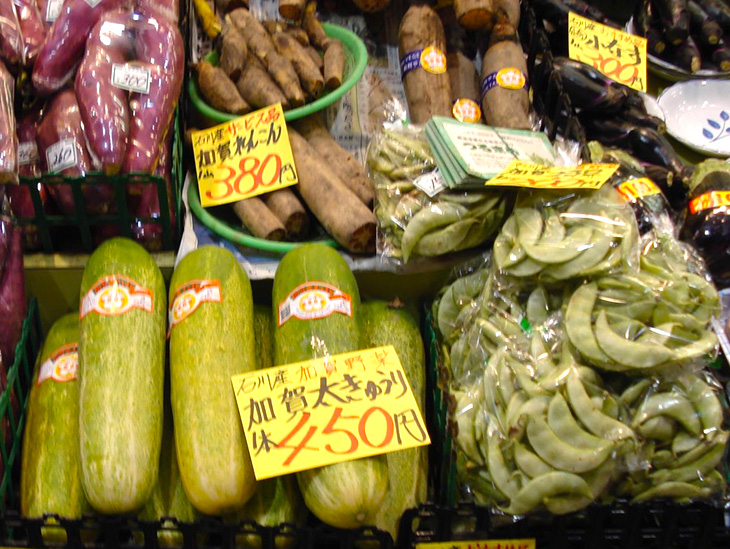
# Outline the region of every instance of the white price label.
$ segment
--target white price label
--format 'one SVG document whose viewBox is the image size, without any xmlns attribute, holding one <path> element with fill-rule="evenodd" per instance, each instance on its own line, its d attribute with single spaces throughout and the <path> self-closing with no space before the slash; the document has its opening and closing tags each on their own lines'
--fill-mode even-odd
<svg viewBox="0 0 730 549">
<path fill-rule="evenodd" d="M 111 81 L 114 86 L 133 92 L 144 94 L 148 94 L 150 90 L 150 71 L 143 67 L 127 64 L 114 64 L 112 70 Z"/>
<path fill-rule="evenodd" d="M 77 165 L 77 153 L 74 141 L 73 139 L 64 139 L 52 145 L 46 149 L 46 157 L 49 173 L 56 173 L 73 166 Z"/>
<path fill-rule="evenodd" d="M 49 23 L 53 23 L 60 15 L 64 4 L 64 0 L 48 0 L 45 16 L 45 20 Z"/>
<path fill-rule="evenodd" d="M 18 161 L 19 165 L 31 164 L 39 161 L 39 155 L 36 143 L 32 141 L 28 142 L 19 143 L 18 150 Z"/>
<path fill-rule="evenodd" d="M 416 187 L 432 198 L 447 187 L 439 170 L 435 169 L 436 170 L 418 177 L 412 182 Z"/>
</svg>

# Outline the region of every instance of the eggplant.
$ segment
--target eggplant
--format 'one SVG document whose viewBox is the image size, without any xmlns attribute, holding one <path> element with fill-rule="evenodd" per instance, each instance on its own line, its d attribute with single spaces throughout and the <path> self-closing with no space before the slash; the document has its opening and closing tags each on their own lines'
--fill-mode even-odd
<svg viewBox="0 0 730 549">
<path fill-rule="evenodd" d="M 724 33 L 730 29 L 730 7 L 720 0 L 702 0 L 702 6 L 708 15 L 717 21 L 723 29 Z"/>
<path fill-rule="evenodd" d="M 714 48 L 705 50 L 703 51 L 705 59 L 709 59 L 718 71 L 726 72 L 730 71 L 730 47 L 722 39 Z"/>
<path fill-rule="evenodd" d="M 687 0 L 687 9 L 690 16 L 690 31 L 696 42 L 702 46 L 712 46 L 717 44 L 723 35 L 723 31 L 719 23 L 706 12 L 701 5 L 693 0 Z"/>
<path fill-rule="evenodd" d="M 590 112 L 609 113 L 617 112 L 621 109 L 629 94 L 626 87 L 613 83 L 607 84 L 601 83 L 586 76 L 583 69 L 576 69 L 573 64 L 556 62 L 552 65 L 556 73 L 560 76 L 563 87 L 576 108 Z"/>
<path fill-rule="evenodd" d="M 541 16 L 557 26 L 562 26 L 567 25 L 568 16 L 571 11 L 587 18 L 615 28 L 621 28 L 598 9 L 588 4 L 582 0 L 533 0 L 532 5 Z"/>
<path fill-rule="evenodd" d="M 0 355 L 6 367 L 12 366 L 15 358 L 15 347 L 20 339 L 22 332 L 22 326 L 26 313 L 25 284 L 24 278 L 23 261 L 22 231 L 6 218 L 1 218 L 0 223 L 0 233 L 7 232 L 8 245 L 7 254 L 0 284 Z"/>
<path fill-rule="evenodd" d="M 653 24 L 654 18 L 653 9 L 650 0 L 639 0 L 636 5 L 633 20 L 636 33 L 647 38 L 647 52 L 654 54 L 660 54 L 666 49 L 667 44 L 662 33 L 657 24 Z"/>
<path fill-rule="evenodd" d="M 634 127 L 629 135 L 629 142 L 630 148 L 634 156 L 645 162 L 665 167 L 674 173 L 677 177 L 684 178 L 687 174 L 688 168 L 665 137 L 655 130 L 650 128 L 642 127 Z"/>
<path fill-rule="evenodd" d="M 665 167 L 652 164 L 644 163 L 643 169 L 647 176 L 659 186 L 673 210 L 680 211 L 684 206 L 687 196 L 687 188 L 686 177 L 678 177 L 670 170 Z"/>
<path fill-rule="evenodd" d="M 684 42 L 678 46 L 674 46 L 668 47 L 666 51 L 659 57 L 669 63 L 684 71 L 691 73 L 697 72 L 701 68 L 702 62 L 702 57 L 697 45 L 691 36 L 688 36 Z"/>
<path fill-rule="evenodd" d="M 648 114 L 645 109 L 641 109 L 631 106 L 623 109 L 617 116 L 621 119 L 636 125 L 651 128 L 661 133 L 666 133 L 666 125 L 663 120 L 655 116 Z"/>
<path fill-rule="evenodd" d="M 580 118 L 588 139 L 597 141 L 605 145 L 620 147 L 624 146 L 628 143 L 629 135 L 633 129 L 631 125 L 616 118 L 602 118 L 589 114 Z"/>
<path fill-rule="evenodd" d="M 658 15 L 662 25 L 665 37 L 670 44 L 677 46 L 683 43 L 689 35 L 690 27 L 690 20 L 686 5 L 686 0 L 652 0 L 652 4 Z"/>
</svg>

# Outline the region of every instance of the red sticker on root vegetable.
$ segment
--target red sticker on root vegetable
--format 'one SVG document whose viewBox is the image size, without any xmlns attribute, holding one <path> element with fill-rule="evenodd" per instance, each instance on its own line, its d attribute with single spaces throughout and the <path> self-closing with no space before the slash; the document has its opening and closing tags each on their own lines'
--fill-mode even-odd
<svg viewBox="0 0 730 549">
<path fill-rule="evenodd" d="M 40 365 L 37 380 L 37 386 L 49 379 L 59 382 L 65 382 L 77 379 L 77 374 L 79 362 L 78 357 L 78 350 L 79 344 L 76 342 L 61 347 L 52 353 L 51 356 Z"/>
<path fill-rule="evenodd" d="M 84 297 L 81 306 L 80 318 L 84 318 L 88 314 L 92 312 L 105 316 L 116 316 L 124 314 L 133 309 L 139 309 L 151 313 L 153 309 L 153 292 L 149 289 L 142 286 L 135 281 L 127 277 L 119 275 L 112 275 L 102 278 L 94 284 Z"/>
<path fill-rule="evenodd" d="M 730 206 L 730 191 L 712 191 L 703 194 L 693 199 L 689 203 L 689 209 L 690 213 L 694 214 L 700 211 L 725 206 Z"/>
<path fill-rule="evenodd" d="M 325 318 L 335 313 L 343 314 L 352 317 L 352 297 L 339 289 L 326 283 L 313 281 L 302 284 L 293 289 L 289 295 L 278 307 L 278 327 L 282 325 L 292 318 L 303 320 L 311 320 Z"/>
<path fill-rule="evenodd" d="M 207 302 L 220 303 L 222 300 L 222 294 L 221 285 L 219 280 L 193 280 L 183 285 L 178 288 L 172 301 L 169 308 L 169 323 L 170 329 L 194 313 L 202 303 Z"/>
</svg>

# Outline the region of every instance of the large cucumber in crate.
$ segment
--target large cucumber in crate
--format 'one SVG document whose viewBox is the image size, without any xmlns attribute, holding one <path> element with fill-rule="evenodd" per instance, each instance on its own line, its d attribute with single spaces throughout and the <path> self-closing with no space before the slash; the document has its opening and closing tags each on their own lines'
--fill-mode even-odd
<svg viewBox="0 0 730 549">
<path fill-rule="evenodd" d="M 253 305 L 250 281 L 232 253 L 218 246 L 204 246 L 190 253 L 182 259 L 173 274 L 170 286 L 170 350 L 171 396 L 178 461 L 184 488 L 192 504 L 204 514 L 217 515 L 238 511 L 256 491 L 256 483 L 231 382 L 231 375 L 254 371 L 257 365 L 253 324 Z"/>
<path fill-rule="evenodd" d="M 356 350 L 363 347 L 358 319 L 360 306 L 360 298 L 356 281 L 346 262 L 334 249 L 322 244 L 307 244 L 290 251 L 282 259 L 275 275 L 273 286 L 273 309 L 276 320 L 274 359 L 277 366 Z M 297 473 L 297 480 L 307 507 L 323 522 L 339 528 L 354 528 L 371 523 L 385 497 L 388 486 L 388 472 L 386 456 L 380 455 L 330 465 Z"/>
<path fill-rule="evenodd" d="M 127 238 L 114 238 L 103 243 L 90 257 L 83 274 L 81 286 L 80 387 L 79 407 L 80 451 L 83 487 L 90 502 L 98 512 L 115 514 L 137 511 L 148 499 L 157 479 L 162 434 L 166 296 L 164 280 L 158 267 L 148 252 L 138 244 Z"/>
<path fill-rule="evenodd" d="M 79 452 L 79 384 L 77 380 L 78 365 L 79 325 L 78 314 L 72 313 L 64 316 L 53 324 L 44 343 L 34 371 L 27 409 L 27 417 L 23 437 L 20 487 L 21 515 L 27 518 L 40 518 L 48 512 L 69 519 L 78 519 L 89 507 L 82 488 Z M 42 532 L 45 542 L 66 542 L 66 534 L 63 528 L 43 527 Z"/>
</svg>

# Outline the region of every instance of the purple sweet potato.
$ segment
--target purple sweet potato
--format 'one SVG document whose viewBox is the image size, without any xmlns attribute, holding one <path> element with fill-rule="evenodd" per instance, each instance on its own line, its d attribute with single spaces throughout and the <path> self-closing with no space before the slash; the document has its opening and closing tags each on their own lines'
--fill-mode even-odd
<svg viewBox="0 0 730 549">
<path fill-rule="evenodd" d="M 115 71 L 123 72 L 125 64 L 133 54 L 132 20 L 128 11 L 116 11 L 105 13 L 92 30 L 86 46 L 86 51 L 75 79 L 75 91 L 88 143 L 90 154 L 98 160 L 104 172 L 110 175 L 118 173 L 121 168 L 127 146 L 129 124 L 128 89 L 114 84 L 113 75 Z"/>
<path fill-rule="evenodd" d="M 0 3 L 0 58 L 7 64 L 12 66 L 22 64 L 24 60 L 23 55 L 23 43 L 20 28 L 14 3 L 9 0 L 2 0 Z"/>
<path fill-rule="evenodd" d="M 16 124 L 14 112 L 14 79 L 0 60 L 0 183 L 17 183 L 18 159 L 18 143 L 15 128 Z"/>
<path fill-rule="evenodd" d="M 173 23 L 177 25 L 179 17 L 179 0 L 136 0 L 135 12 L 150 16 L 155 15 L 159 15 L 166 18 Z"/>
<path fill-rule="evenodd" d="M 58 93 L 49 104 L 39 126 L 36 139 L 43 173 L 57 173 L 69 176 L 81 176 L 95 168 L 86 147 L 86 141 L 78 105 L 74 91 L 69 88 Z M 108 212 L 112 204 L 113 194 L 110 187 L 103 185 L 83 185 L 82 189 L 86 204 L 86 211 L 91 214 L 102 214 Z M 69 184 L 49 185 L 49 191 L 54 201 L 62 212 L 69 215 L 75 212 L 73 194 Z"/>
<path fill-rule="evenodd" d="M 45 36 L 45 28 L 42 17 L 35 0 L 13 0 L 16 10 L 20 31 L 22 36 L 25 65 L 29 67 L 33 65 Z"/>
<path fill-rule="evenodd" d="M 7 232 L 8 244 L 7 254 L 0 284 L 0 354 L 5 365 L 12 365 L 15 357 L 15 347 L 21 337 L 23 320 L 26 314 L 25 283 L 23 265 L 23 255 L 21 231 L 8 220 L 0 220 L 0 232 Z"/>
<path fill-rule="evenodd" d="M 7 260 L 10 236 L 9 223 L 3 223 L 4 217 L 0 217 L 0 282 L 3 278 Z"/>
<path fill-rule="evenodd" d="M 149 93 L 132 93 L 130 98 L 131 120 L 128 146 L 121 173 L 143 172 L 152 174 L 156 167 L 166 134 L 172 120 L 184 78 L 184 56 L 183 39 L 177 26 L 163 19 L 140 20 L 137 29 L 135 44 L 138 63 L 150 71 L 150 82 Z"/>
<path fill-rule="evenodd" d="M 40 95 L 48 95 L 62 88 L 72 77 L 84 53 L 84 48 L 88 37 L 91 30 L 105 12 L 129 6 L 129 0 L 102 0 L 91 2 L 84 0 L 66 0 L 61 13 L 46 36 L 35 63 L 32 75 L 32 81 L 36 91 Z"/>
</svg>

